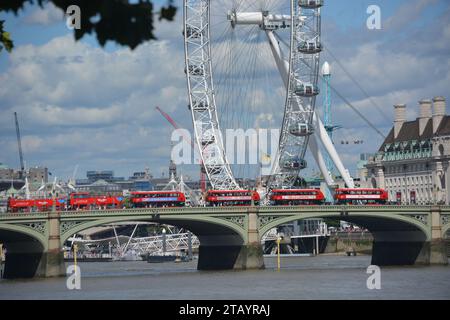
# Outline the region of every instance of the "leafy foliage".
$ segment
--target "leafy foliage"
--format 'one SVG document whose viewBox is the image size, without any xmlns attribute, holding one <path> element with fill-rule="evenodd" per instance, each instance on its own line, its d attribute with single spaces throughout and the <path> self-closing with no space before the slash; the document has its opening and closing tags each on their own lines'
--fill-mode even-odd
<svg viewBox="0 0 450 320">
<path fill-rule="evenodd" d="M 4 21 L 0 21 L 0 53 L 4 47 L 10 53 L 14 46 L 12 40 L 10 39 L 10 35 L 9 33 L 4 31 L 3 27 Z"/>
<path fill-rule="evenodd" d="M 161 8 L 160 12 L 154 12 L 152 0 L 141 0 L 137 3 L 130 3 L 130 0 L 2 0 L 0 3 L 0 11 L 13 12 L 17 15 L 20 10 L 24 8 L 25 4 L 36 4 L 42 7 L 51 1 L 56 7 L 60 8 L 63 12 L 67 12 L 67 8 L 72 5 L 76 5 L 80 7 L 81 11 L 81 29 L 74 29 L 74 35 L 76 40 L 80 39 L 86 34 L 90 34 L 94 31 L 100 45 L 104 46 L 109 39 L 117 43 L 134 49 L 143 42 L 157 39 L 154 34 L 154 15 L 159 13 L 159 20 L 164 20 L 173 21 L 178 9 L 173 4 L 173 0 L 167 0 L 166 6 Z M 7 44 L 3 43 L 3 36 L 4 32 L 0 28 L 2 37 L 0 44 L 3 44 L 6 49 L 12 49 L 12 42 Z M 4 36 L 10 41 L 8 33 Z"/>
</svg>

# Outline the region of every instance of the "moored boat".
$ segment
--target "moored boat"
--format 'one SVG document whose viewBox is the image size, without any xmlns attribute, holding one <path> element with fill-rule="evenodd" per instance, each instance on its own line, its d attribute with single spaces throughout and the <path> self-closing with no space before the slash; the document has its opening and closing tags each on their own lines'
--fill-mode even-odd
<svg viewBox="0 0 450 320">
<path fill-rule="evenodd" d="M 163 253 L 157 252 L 159 253 L 149 254 L 147 257 L 147 262 L 150 263 L 154 263 L 171 262 L 175 261 L 177 259 L 177 255 L 174 253 Z"/>
</svg>

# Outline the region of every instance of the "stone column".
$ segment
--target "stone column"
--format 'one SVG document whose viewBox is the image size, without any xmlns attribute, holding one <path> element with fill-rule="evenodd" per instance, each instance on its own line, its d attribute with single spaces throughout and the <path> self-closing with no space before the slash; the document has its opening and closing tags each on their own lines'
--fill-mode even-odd
<svg viewBox="0 0 450 320">
<path fill-rule="evenodd" d="M 445 195 L 446 205 L 449 205 L 450 203 L 450 161 L 447 161 L 445 169 Z"/>
<path fill-rule="evenodd" d="M 253 207 L 248 210 L 248 242 L 242 246 L 238 257 L 234 265 L 234 269 L 264 269 L 263 249 L 260 241 L 260 237 L 258 229 L 258 207 Z"/>
<path fill-rule="evenodd" d="M 3 278 L 3 245 L 4 244 L 0 243 L 0 279 Z"/>
<path fill-rule="evenodd" d="M 382 189 L 386 189 L 386 186 L 384 172 L 383 165 L 382 167 L 381 162 L 377 167 L 377 180 L 378 187 Z"/>
<path fill-rule="evenodd" d="M 258 208 L 253 206 L 247 210 L 246 237 L 236 233 L 231 233 L 227 231 L 222 234 L 205 234 L 197 233 L 200 240 L 199 257 L 197 268 L 199 270 L 226 270 L 233 269 L 237 270 L 256 269 L 264 269 L 263 251 L 259 236 L 258 225 Z"/>
<path fill-rule="evenodd" d="M 441 181 L 441 177 L 443 174 L 443 169 L 442 162 L 438 161 L 433 164 L 432 169 L 432 175 L 433 193 L 434 197 L 433 202 L 435 202 L 435 204 L 439 204 L 439 203 L 443 198 L 443 190 L 442 192 L 443 187 Z"/>
<path fill-rule="evenodd" d="M 448 265 L 447 249 L 447 245 L 442 231 L 441 218 L 441 211 L 439 206 L 433 206 L 430 211 L 431 215 L 431 239 L 429 242 L 425 242 L 419 256 L 416 261 L 417 264 L 446 265 Z"/>
<path fill-rule="evenodd" d="M 440 207 L 433 207 L 431 213 L 431 225 L 432 239 L 430 245 L 430 264 L 442 264 L 447 265 L 448 261 L 446 243 L 443 235 L 441 221 L 441 212 Z"/>
<path fill-rule="evenodd" d="M 38 271 L 37 276 L 50 277 L 64 276 L 66 274 L 65 269 L 64 257 L 61 246 L 60 241 L 60 214 L 57 212 L 49 212 L 48 215 L 48 242 L 47 251 L 43 253 Z"/>
</svg>

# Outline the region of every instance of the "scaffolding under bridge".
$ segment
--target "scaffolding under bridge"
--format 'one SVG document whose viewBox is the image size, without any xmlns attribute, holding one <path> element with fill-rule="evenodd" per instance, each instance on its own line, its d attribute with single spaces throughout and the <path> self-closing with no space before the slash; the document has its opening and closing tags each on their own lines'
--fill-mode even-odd
<svg viewBox="0 0 450 320">
<path fill-rule="evenodd" d="M 92 253 L 101 250 L 103 256 L 107 255 L 114 260 L 141 260 L 147 255 L 169 253 L 191 253 L 199 248 L 200 243 L 198 238 L 190 232 L 186 232 L 183 230 L 178 230 L 173 227 L 165 227 L 162 234 L 145 237 L 135 237 L 135 232 L 140 224 L 136 224 L 130 236 L 122 235 L 118 235 L 116 231 L 116 225 L 112 225 L 114 232 L 114 237 L 110 237 L 101 239 L 84 239 L 77 237 L 72 237 L 67 240 L 71 243 L 71 249 L 76 243 L 81 252 Z"/>
</svg>

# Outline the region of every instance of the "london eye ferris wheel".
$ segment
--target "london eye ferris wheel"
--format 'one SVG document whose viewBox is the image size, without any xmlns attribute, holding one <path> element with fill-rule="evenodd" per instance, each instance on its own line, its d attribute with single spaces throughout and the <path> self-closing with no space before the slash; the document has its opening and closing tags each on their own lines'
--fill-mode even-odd
<svg viewBox="0 0 450 320">
<path fill-rule="evenodd" d="M 267 189 L 292 187 L 301 171 L 307 167 L 305 156 L 308 146 L 328 185 L 333 183 L 332 177 L 327 170 L 321 148 L 327 152 L 349 187 L 353 187 L 353 181 L 341 161 L 319 117 L 315 115 L 316 98 L 319 93 L 318 80 L 319 76 L 320 54 L 322 50 L 321 35 L 321 12 L 324 0 L 184 0 L 184 20 L 185 70 L 188 86 L 189 107 L 193 121 L 196 144 L 199 148 L 203 169 L 215 190 L 236 190 L 241 188 L 235 177 L 242 174 L 242 167 L 234 166 L 225 149 L 224 130 L 238 128 L 244 129 L 258 127 L 264 124 L 279 129 L 279 136 L 267 185 Z"/>
</svg>

